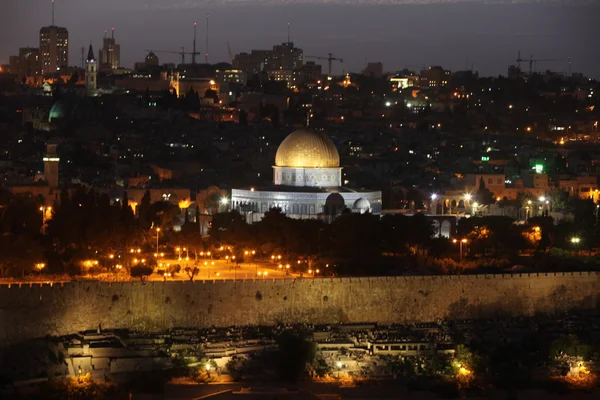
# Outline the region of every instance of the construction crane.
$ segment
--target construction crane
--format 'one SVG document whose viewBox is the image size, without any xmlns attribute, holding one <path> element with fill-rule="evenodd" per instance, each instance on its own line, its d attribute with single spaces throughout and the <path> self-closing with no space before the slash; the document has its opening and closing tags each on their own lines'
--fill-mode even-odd
<svg viewBox="0 0 600 400">
<path fill-rule="evenodd" d="M 332 61 L 338 61 L 343 64 L 343 60 L 339 58 L 334 58 L 332 54 L 333 53 L 328 53 L 328 57 L 314 56 L 306 56 L 306 58 L 310 58 L 322 60 L 327 60 L 328 62 L 328 76 L 332 76 Z"/>
<path fill-rule="evenodd" d="M 529 62 L 529 72 L 530 76 L 532 74 L 534 69 L 533 67 L 534 63 L 541 62 L 549 62 L 564 61 L 561 59 L 533 59 L 533 57 L 531 54 L 529 59 L 522 59 L 519 51 L 518 56 L 518 57 L 516 61 L 519 68 L 520 70 L 520 63 L 523 62 Z"/>
</svg>

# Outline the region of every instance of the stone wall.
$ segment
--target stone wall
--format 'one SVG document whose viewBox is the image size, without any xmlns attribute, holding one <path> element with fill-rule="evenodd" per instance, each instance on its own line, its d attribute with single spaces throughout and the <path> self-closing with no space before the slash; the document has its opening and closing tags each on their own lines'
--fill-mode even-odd
<svg viewBox="0 0 600 400">
<path fill-rule="evenodd" d="M 440 276 L 374 277 L 270 280 L 124 283 L 76 282 L 61 284 L 0 285 L 0 343 L 12 343 L 41 336 L 70 334 L 83 330 L 102 328 L 123 328 L 156 331 L 174 327 L 199 327 L 245 325 L 268 325 L 280 323 L 304 323 L 323 324 L 368 322 L 393 323 L 435 321 L 439 319 L 474 318 L 502 315 L 528 315 L 559 312 L 571 309 L 600 309 L 600 272 L 531 274 Z"/>
</svg>

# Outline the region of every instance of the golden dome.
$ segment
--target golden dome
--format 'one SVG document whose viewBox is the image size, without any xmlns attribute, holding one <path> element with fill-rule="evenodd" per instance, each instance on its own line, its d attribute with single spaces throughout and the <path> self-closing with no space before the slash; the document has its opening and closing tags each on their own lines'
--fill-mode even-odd
<svg viewBox="0 0 600 400">
<path fill-rule="evenodd" d="M 275 161 L 275 166 L 279 167 L 306 168 L 334 168 L 339 167 L 340 163 L 339 155 L 337 149 L 331 140 L 325 134 L 314 132 L 310 130 L 301 129 L 293 132 L 284 139 L 277 151 Z"/>
</svg>

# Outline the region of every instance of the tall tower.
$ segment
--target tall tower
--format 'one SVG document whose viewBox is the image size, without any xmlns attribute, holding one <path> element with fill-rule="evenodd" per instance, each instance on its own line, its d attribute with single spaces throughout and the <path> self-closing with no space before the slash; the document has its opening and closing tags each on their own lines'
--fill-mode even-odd
<svg viewBox="0 0 600 400">
<path fill-rule="evenodd" d="M 120 45 L 116 43 L 115 36 L 115 29 L 113 26 L 112 31 L 110 39 L 106 37 L 106 31 L 103 41 L 103 46 L 99 53 L 99 58 L 98 63 L 100 71 L 110 72 L 120 67 Z"/>
<path fill-rule="evenodd" d="M 97 65 L 94 54 L 91 42 L 90 44 L 87 58 L 85 62 L 86 66 L 85 76 L 85 80 L 86 94 L 90 96 L 94 95 L 97 88 Z"/>
<path fill-rule="evenodd" d="M 41 70 L 42 74 L 56 73 L 60 71 L 60 69 L 68 66 L 68 57 L 69 53 L 68 48 L 68 39 L 69 35 L 67 29 L 63 27 L 59 27 L 54 24 L 54 0 L 52 2 L 52 23 L 50 26 L 42 27 L 39 34 L 41 62 Z"/>
<path fill-rule="evenodd" d="M 44 166 L 44 178 L 48 184 L 50 188 L 55 189 L 59 187 L 59 162 L 60 160 L 57 154 L 57 144 L 47 144 L 47 150 L 46 154 L 43 158 Z"/>
</svg>

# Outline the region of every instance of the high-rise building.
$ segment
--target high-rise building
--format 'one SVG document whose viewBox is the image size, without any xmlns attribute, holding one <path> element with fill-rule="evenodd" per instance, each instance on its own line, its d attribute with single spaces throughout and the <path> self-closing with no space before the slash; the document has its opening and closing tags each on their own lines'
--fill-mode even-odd
<svg viewBox="0 0 600 400">
<path fill-rule="evenodd" d="M 55 73 L 61 69 L 68 66 L 69 53 L 68 44 L 68 30 L 63 27 L 53 26 L 42 27 L 40 30 L 40 42 L 41 64 L 41 70 L 42 74 L 46 74 Z"/>
<path fill-rule="evenodd" d="M 35 48 L 26 47 L 19 49 L 19 56 L 10 56 L 10 69 L 13 74 L 17 75 L 18 79 L 22 79 L 27 77 L 36 76 L 41 74 L 40 66 L 40 54 L 39 49 Z"/>
<path fill-rule="evenodd" d="M 55 73 L 61 69 L 68 66 L 69 53 L 68 44 L 68 29 L 56 26 L 54 22 L 54 0 L 52 0 L 52 25 L 40 28 L 40 44 L 39 48 L 40 54 L 40 69 L 42 74 L 46 74 Z"/>
<path fill-rule="evenodd" d="M 106 31 L 103 41 L 103 47 L 99 51 L 99 68 L 101 71 L 105 71 L 109 72 L 119 68 L 120 66 L 120 45 L 116 43 L 115 37 L 114 36 L 115 32 L 115 28 L 113 26 L 111 37 L 109 38 L 106 37 Z"/>
<path fill-rule="evenodd" d="M 89 97 L 95 94 L 97 87 L 97 64 L 94 55 L 92 44 L 90 44 L 87 58 L 85 62 L 86 71 L 85 72 L 85 81 L 86 93 Z"/>
<path fill-rule="evenodd" d="M 264 68 L 271 69 L 292 69 L 290 70 L 301 68 L 303 64 L 303 49 L 295 48 L 293 42 L 287 42 L 274 46 L 270 56 Z"/>
<path fill-rule="evenodd" d="M 255 75 L 263 70 L 271 53 L 271 50 L 253 50 L 249 53 L 240 53 L 236 55 L 233 61 L 233 68 L 241 70 L 249 76 Z"/>
<path fill-rule="evenodd" d="M 301 68 L 303 64 L 303 49 L 295 48 L 293 42 L 286 42 L 279 45 L 274 46 L 272 50 L 252 50 L 251 53 L 241 53 L 236 55 L 233 61 L 233 67 L 243 71 L 250 76 L 258 73 L 264 70 L 293 70 Z"/>
</svg>

